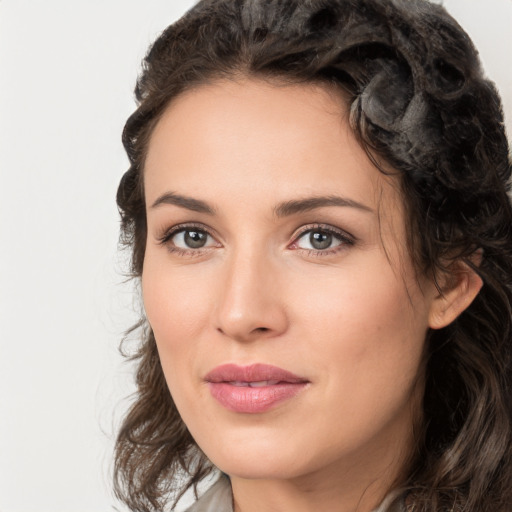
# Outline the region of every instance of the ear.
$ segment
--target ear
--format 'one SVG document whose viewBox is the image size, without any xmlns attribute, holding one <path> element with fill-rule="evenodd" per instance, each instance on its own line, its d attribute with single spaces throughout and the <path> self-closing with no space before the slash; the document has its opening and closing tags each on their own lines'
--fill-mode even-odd
<svg viewBox="0 0 512 512">
<path fill-rule="evenodd" d="M 453 264 L 453 271 L 448 274 L 442 287 L 441 292 L 436 295 L 432 301 L 429 313 L 429 327 L 433 329 L 440 329 L 447 326 L 457 318 L 472 302 L 479 292 L 483 285 L 483 281 L 480 277 L 470 266 L 460 261 Z M 482 255 L 480 251 L 476 251 L 472 260 L 475 264 L 479 265 L 481 261 Z"/>
</svg>

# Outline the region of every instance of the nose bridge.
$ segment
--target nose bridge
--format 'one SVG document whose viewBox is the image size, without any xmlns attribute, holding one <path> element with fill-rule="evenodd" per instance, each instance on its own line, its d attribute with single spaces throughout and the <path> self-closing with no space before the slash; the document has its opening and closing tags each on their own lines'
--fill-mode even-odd
<svg viewBox="0 0 512 512">
<path fill-rule="evenodd" d="M 275 263 L 265 247 L 257 247 L 246 245 L 237 249 L 233 249 L 225 261 L 216 311 L 217 315 L 217 329 L 229 337 L 242 341 L 264 335 L 269 337 L 277 335 L 285 330 L 287 321 L 285 309 L 278 292 L 279 273 Z"/>
</svg>

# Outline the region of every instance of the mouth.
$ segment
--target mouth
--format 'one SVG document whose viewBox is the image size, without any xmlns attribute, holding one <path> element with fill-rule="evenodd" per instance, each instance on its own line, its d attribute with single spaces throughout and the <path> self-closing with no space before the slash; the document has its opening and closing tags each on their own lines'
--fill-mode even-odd
<svg viewBox="0 0 512 512">
<path fill-rule="evenodd" d="M 249 382 L 241 381 L 229 381 L 228 383 L 231 385 L 239 387 L 262 387 L 276 385 L 281 381 L 275 380 L 264 380 L 262 381 Z"/>
<path fill-rule="evenodd" d="M 262 364 L 256 364 L 248 366 L 240 366 L 232 364 L 227 364 L 216 367 L 205 376 L 211 395 L 223 406 L 232 412 L 253 414 L 265 412 L 294 397 L 309 384 L 309 380 L 278 367 Z"/>
</svg>

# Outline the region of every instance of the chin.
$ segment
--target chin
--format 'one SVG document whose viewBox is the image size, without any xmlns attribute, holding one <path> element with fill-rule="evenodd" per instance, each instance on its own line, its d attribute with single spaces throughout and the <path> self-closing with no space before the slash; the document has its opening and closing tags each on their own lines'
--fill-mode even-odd
<svg viewBox="0 0 512 512">
<path fill-rule="evenodd" d="M 212 461 L 219 469 L 231 477 L 246 479 L 274 480 L 279 479 L 292 479 L 301 475 L 302 471 L 293 463 L 280 457 L 280 460 L 271 460 L 267 457 L 253 454 L 246 454 L 242 456 L 237 455 L 230 457 L 222 457 L 218 462 Z"/>
<path fill-rule="evenodd" d="M 315 470 L 316 462 L 308 454 L 311 450 L 303 449 L 308 444 L 304 438 L 294 438 L 290 431 L 282 433 L 268 426 L 257 428 L 225 429 L 221 435 L 211 438 L 205 443 L 199 444 L 214 465 L 229 476 L 247 479 L 293 479 Z M 328 456 L 322 456 L 321 459 L 325 460 Z"/>
</svg>

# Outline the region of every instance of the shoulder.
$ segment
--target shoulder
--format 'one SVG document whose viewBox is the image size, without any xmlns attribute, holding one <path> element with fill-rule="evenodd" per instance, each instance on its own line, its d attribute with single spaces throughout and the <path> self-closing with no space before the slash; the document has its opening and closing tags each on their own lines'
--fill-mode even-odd
<svg viewBox="0 0 512 512">
<path fill-rule="evenodd" d="M 190 507 L 185 512 L 233 512 L 231 486 L 228 477 L 221 475 L 217 481 Z"/>
</svg>

